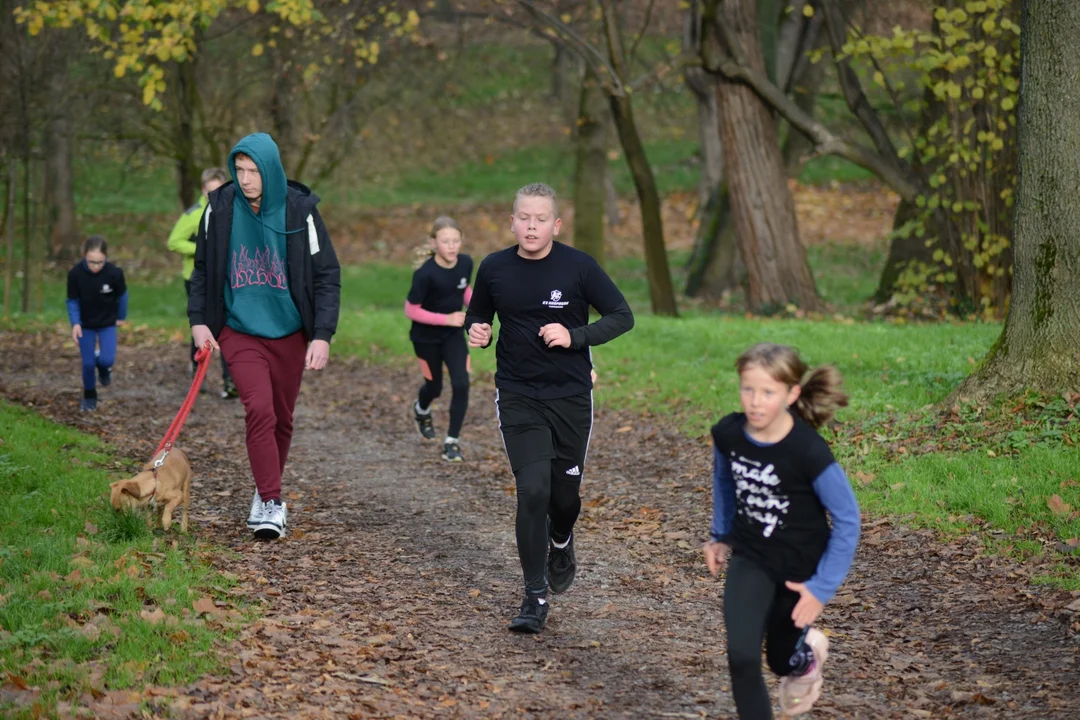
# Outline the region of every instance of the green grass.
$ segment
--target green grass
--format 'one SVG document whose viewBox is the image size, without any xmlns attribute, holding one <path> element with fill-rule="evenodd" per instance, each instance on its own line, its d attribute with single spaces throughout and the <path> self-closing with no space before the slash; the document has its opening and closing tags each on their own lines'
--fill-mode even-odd
<svg viewBox="0 0 1080 720">
<path fill-rule="evenodd" d="M 87 692 L 183 683 L 223 668 L 212 646 L 233 631 L 198 619 L 192 604 L 203 596 L 223 591 L 233 582 L 205 565 L 194 541 L 177 533 L 151 532 L 141 514 L 115 514 L 108 506 L 108 482 L 131 473 L 121 468 L 112 478 L 103 467 L 118 468 L 99 440 L 48 421 L 26 410 L 0 402 L 0 426 L 5 430 L 0 445 L 0 583 L 0 666 L 11 676 L 42 690 L 41 702 L 49 708 L 60 699 L 75 699 Z M 37 717 L 33 708 L 0 707 L 3 717 Z M 143 620 L 142 611 L 163 610 L 163 622 Z"/>
<path fill-rule="evenodd" d="M 550 183 L 563 198 L 571 195 L 575 147 L 568 140 L 565 144 L 527 147 L 490 157 L 481 162 L 460 163 L 444 172 L 405 169 L 396 177 L 380 178 L 378 182 L 336 185 L 325 189 L 324 195 L 329 203 L 352 208 L 373 208 L 405 205 L 440 206 L 474 203 L 506 202 L 507 193 L 528 183 L 540 181 Z M 697 140 L 666 139 L 646 142 L 646 151 L 661 193 L 696 191 L 700 176 Z M 828 156 L 811 159 L 799 179 L 804 183 L 824 185 L 834 182 L 856 182 L 873 178 L 870 173 L 842 159 Z M 621 195 L 632 195 L 636 190 L 625 160 L 621 156 L 608 162 L 615 188 Z"/>
</svg>

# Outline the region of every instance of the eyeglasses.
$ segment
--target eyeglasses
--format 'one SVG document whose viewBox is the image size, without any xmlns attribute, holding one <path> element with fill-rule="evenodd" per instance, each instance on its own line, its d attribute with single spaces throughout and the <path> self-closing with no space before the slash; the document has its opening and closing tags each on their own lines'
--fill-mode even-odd
<svg viewBox="0 0 1080 720">
<path fill-rule="evenodd" d="M 93 267 L 103 266 L 106 262 L 106 260 L 95 261 L 93 260 L 85 260 L 86 264 Z"/>
</svg>

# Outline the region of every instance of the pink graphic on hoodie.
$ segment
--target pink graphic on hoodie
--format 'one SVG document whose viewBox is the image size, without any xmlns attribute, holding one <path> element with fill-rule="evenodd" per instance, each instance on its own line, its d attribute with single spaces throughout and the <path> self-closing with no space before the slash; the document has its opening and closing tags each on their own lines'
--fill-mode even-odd
<svg viewBox="0 0 1080 720">
<path fill-rule="evenodd" d="M 230 287 L 234 290 L 245 287 L 260 286 L 268 286 L 274 289 L 287 290 L 288 284 L 285 264 L 276 251 L 270 248 L 255 251 L 254 257 L 249 256 L 248 249 L 245 245 L 238 253 L 234 252 L 230 266 L 229 273 Z"/>
</svg>

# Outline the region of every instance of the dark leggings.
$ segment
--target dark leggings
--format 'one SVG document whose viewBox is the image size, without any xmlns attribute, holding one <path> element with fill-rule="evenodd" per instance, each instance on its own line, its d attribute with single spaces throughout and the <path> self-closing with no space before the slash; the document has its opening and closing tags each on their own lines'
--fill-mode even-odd
<svg viewBox="0 0 1080 720">
<path fill-rule="evenodd" d="M 525 465 L 515 473 L 517 501 L 516 534 L 519 557 L 523 571 L 527 594 L 546 597 L 547 589 L 548 517 L 552 525 L 551 537 L 559 542 L 568 539 L 580 512 L 580 479 L 560 477 L 554 466 L 558 461 L 542 460 Z"/>
<path fill-rule="evenodd" d="M 433 401 L 442 394 L 442 369 L 444 362 L 450 375 L 452 392 L 448 436 L 455 438 L 459 437 L 468 406 L 470 383 L 468 365 L 468 353 L 464 332 L 453 332 L 442 343 L 414 343 L 414 351 L 420 362 L 425 382 L 419 390 L 418 403 L 421 409 L 428 409 Z"/>
<path fill-rule="evenodd" d="M 805 631 L 794 626 L 791 615 L 800 595 L 773 579 L 755 563 L 738 555 L 733 555 L 728 563 L 724 593 L 724 615 L 729 665 L 732 679 L 732 691 L 740 720 L 769 720 L 773 718 L 771 701 L 761 669 L 762 643 L 766 643 L 766 658 L 770 669 L 779 676 L 791 674 L 793 658 L 801 648 Z"/>
</svg>

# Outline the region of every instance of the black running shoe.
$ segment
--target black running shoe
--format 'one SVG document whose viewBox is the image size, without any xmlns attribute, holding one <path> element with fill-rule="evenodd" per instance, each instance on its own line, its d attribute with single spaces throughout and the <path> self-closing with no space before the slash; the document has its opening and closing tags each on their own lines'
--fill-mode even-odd
<svg viewBox="0 0 1080 720">
<path fill-rule="evenodd" d="M 576 561 L 574 549 L 574 539 L 572 533 L 568 543 L 565 548 L 557 548 L 553 544 L 549 545 L 547 565 L 549 587 L 555 593 L 563 593 L 571 587 L 576 575 Z"/>
<path fill-rule="evenodd" d="M 240 393 L 232 379 L 228 378 L 223 381 L 223 389 L 221 393 L 221 399 L 234 399 L 240 397 Z"/>
<path fill-rule="evenodd" d="M 442 458 L 447 461 L 454 462 L 462 462 L 464 458 L 461 452 L 460 446 L 456 443 L 445 443 Z"/>
<path fill-rule="evenodd" d="M 435 439 L 436 433 L 432 420 L 430 411 L 426 414 L 422 414 L 418 412 L 414 403 L 412 407 L 415 420 L 419 432 L 423 438 L 428 440 Z"/>
<path fill-rule="evenodd" d="M 548 605 L 545 599 L 527 595 L 522 603 L 519 615 L 511 621 L 509 627 L 511 631 L 528 634 L 537 634 L 543 630 L 548 613 Z"/>
<path fill-rule="evenodd" d="M 98 366 L 98 373 L 99 381 L 102 386 L 109 386 L 111 382 L 112 367 Z"/>
</svg>

